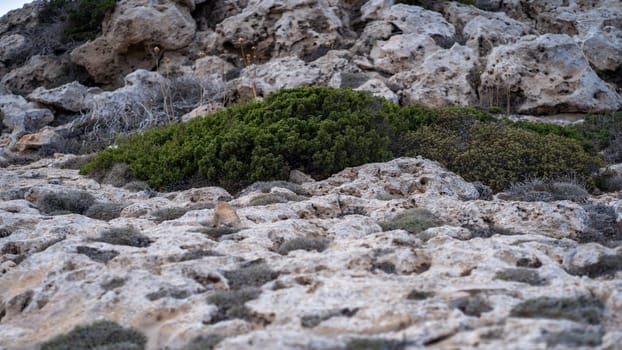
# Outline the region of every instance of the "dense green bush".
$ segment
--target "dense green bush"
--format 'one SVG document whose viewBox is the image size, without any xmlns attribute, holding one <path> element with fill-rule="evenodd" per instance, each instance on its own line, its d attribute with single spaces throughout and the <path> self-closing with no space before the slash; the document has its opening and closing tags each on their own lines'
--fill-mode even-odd
<svg viewBox="0 0 622 350">
<path fill-rule="evenodd" d="M 508 121 L 499 121 L 480 109 L 464 107 L 434 109 L 418 106 L 402 107 L 363 92 L 322 87 L 312 87 L 278 91 L 264 100 L 238 105 L 186 123 L 156 128 L 119 140 L 117 147 L 104 150 L 80 170 L 82 174 L 101 174 L 119 163 L 129 164 L 132 175 L 158 189 L 191 186 L 193 181 L 221 186 L 236 191 L 256 181 L 287 179 L 290 169 L 299 169 L 316 178 L 324 178 L 347 167 L 377 161 L 385 161 L 393 157 L 420 155 L 440 162 L 469 181 L 479 181 L 498 192 L 513 183 L 532 178 L 551 179 L 569 175 L 583 181 L 602 164 L 601 159 L 589 151 L 581 132 L 531 124 L 515 125 Z"/>
<path fill-rule="evenodd" d="M 76 327 L 70 332 L 64 335 L 61 335 L 43 344 L 41 350 L 71 350 L 94 349 L 144 349 L 146 344 L 146 337 L 137 330 L 122 327 L 116 323 L 109 321 L 99 321 L 89 325 Z"/>
<path fill-rule="evenodd" d="M 299 169 L 313 176 L 326 177 L 346 167 L 374 161 L 383 161 L 391 158 L 388 133 L 389 124 L 384 101 L 364 93 L 318 87 L 284 90 L 268 96 L 264 101 L 238 105 L 206 117 L 193 120 L 185 124 L 177 124 L 150 130 L 120 141 L 117 148 L 104 150 L 97 155 L 94 160 L 81 169 L 83 173 L 110 168 L 117 162 L 129 163 L 134 176 L 147 181 L 152 187 L 161 188 L 200 174 L 210 182 L 232 189 L 239 189 L 255 181 L 279 179 L 287 179 L 290 169 Z"/>
<path fill-rule="evenodd" d="M 114 9 L 117 0 L 45 0 L 43 8 L 39 14 L 39 16 L 43 22 L 47 22 L 62 21 L 68 23 L 65 31 L 65 36 L 67 39 L 80 41 L 92 39 L 101 31 L 102 22 L 106 14 Z"/>
</svg>

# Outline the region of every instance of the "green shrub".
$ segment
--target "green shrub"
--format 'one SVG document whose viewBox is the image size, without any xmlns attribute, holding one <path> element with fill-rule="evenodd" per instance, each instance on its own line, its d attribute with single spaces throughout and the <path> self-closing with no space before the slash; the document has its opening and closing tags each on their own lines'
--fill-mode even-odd
<svg viewBox="0 0 622 350">
<path fill-rule="evenodd" d="M 280 91 L 268 96 L 265 100 L 238 105 L 186 123 L 155 128 L 119 140 L 116 148 L 106 148 L 80 170 L 82 174 L 102 174 L 119 162 L 129 164 L 131 174 L 154 188 L 174 188 L 196 182 L 224 187 L 231 191 L 237 191 L 254 182 L 287 179 L 290 169 L 299 169 L 316 178 L 325 178 L 346 167 L 387 160 L 393 157 L 420 155 L 440 162 L 469 181 L 479 181 L 496 192 L 505 189 L 511 184 L 531 178 L 558 178 L 572 175 L 582 182 L 604 163 L 585 142 L 587 133 L 580 130 L 530 123 L 514 124 L 508 121 L 497 121 L 488 113 L 478 108 L 456 107 L 435 109 L 418 106 L 400 107 L 393 103 L 372 96 L 368 93 L 322 87 L 308 87 Z"/>
<path fill-rule="evenodd" d="M 95 38 L 102 28 L 102 22 L 106 14 L 112 11 L 115 7 L 117 0 L 45 0 L 44 7 L 38 15 L 42 22 L 50 22 L 61 21 L 66 22 L 66 27 L 64 32 L 66 39 L 80 41 L 89 40 Z"/>
<path fill-rule="evenodd" d="M 41 350 L 72 350 L 95 349 L 126 349 L 124 350 L 144 349 L 146 344 L 146 337 L 138 331 L 130 328 L 124 328 L 116 323 L 109 321 L 99 321 L 86 326 L 78 326 L 68 333 L 54 338 L 42 344 Z"/>
<path fill-rule="evenodd" d="M 601 300 L 593 297 L 582 296 L 574 298 L 565 298 L 541 297 L 524 301 L 514 307 L 510 313 L 511 317 L 535 318 L 558 319 L 566 319 L 578 322 L 592 324 L 599 324 L 603 316 L 604 310 L 604 305 Z"/>
<path fill-rule="evenodd" d="M 471 126 L 456 128 L 439 125 L 424 126 L 409 135 L 413 145 L 412 150 L 407 155 L 418 155 L 439 161 L 449 169 L 459 174 L 468 181 L 480 181 L 489 186 L 495 191 L 503 190 L 512 184 L 530 178 L 559 178 L 565 176 L 572 176 L 584 181 L 603 164 L 601 159 L 586 152 L 578 141 L 551 134 L 543 135 L 497 123 L 483 123 L 476 120 Z"/>
<path fill-rule="evenodd" d="M 399 214 L 394 218 L 392 220 L 379 222 L 379 224 L 385 232 L 386 231 L 401 229 L 413 234 L 418 234 L 429 228 L 443 225 L 443 222 L 439 220 L 436 216 L 426 209 L 416 208 L 407 210 Z"/>
<path fill-rule="evenodd" d="M 79 191 L 67 191 L 65 192 L 50 192 L 43 195 L 38 202 L 38 209 L 45 213 L 52 215 L 59 215 L 71 213 L 80 214 L 84 214 L 95 202 L 95 198 L 87 192 Z"/>
<path fill-rule="evenodd" d="M 116 227 L 103 231 L 98 238 L 94 239 L 95 241 L 104 242 L 109 244 L 118 245 L 123 245 L 135 247 L 145 247 L 149 246 L 152 242 L 149 238 L 140 233 L 139 231 L 134 228 L 130 227 Z"/>
<path fill-rule="evenodd" d="M 104 150 L 82 169 L 83 174 L 111 168 L 115 163 L 124 162 L 130 165 L 134 177 L 147 181 L 153 188 L 161 188 L 194 176 L 199 175 L 211 182 L 229 189 L 240 189 L 253 182 L 265 180 L 287 179 L 290 169 L 299 169 L 315 177 L 324 178 L 348 166 L 360 165 L 368 162 L 389 160 L 392 155 L 389 149 L 389 138 L 386 130 L 389 125 L 384 101 L 362 92 L 317 87 L 285 90 L 270 95 L 264 101 L 247 103 L 229 108 L 204 118 L 198 118 L 184 124 L 177 124 L 151 130 L 119 141 L 117 148 Z"/>
</svg>

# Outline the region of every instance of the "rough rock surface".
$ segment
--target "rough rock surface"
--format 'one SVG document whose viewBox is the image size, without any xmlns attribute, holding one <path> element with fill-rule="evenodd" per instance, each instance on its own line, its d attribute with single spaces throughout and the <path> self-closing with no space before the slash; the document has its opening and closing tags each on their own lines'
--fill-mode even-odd
<svg viewBox="0 0 622 350">
<path fill-rule="evenodd" d="M 372 340 L 387 345 L 404 341 L 408 349 L 429 346 L 442 349 L 467 348 L 543 348 L 547 346 L 586 346 L 599 349 L 615 349 L 621 336 L 618 313 L 622 311 L 620 288 L 622 251 L 620 246 L 605 247 L 597 243 L 579 243 L 576 238 L 591 225 L 585 205 L 565 201 L 545 203 L 479 199 L 476 187 L 432 162 L 421 158 L 407 158 L 349 168 L 325 180 L 300 184 L 274 183 L 270 193 L 305 193 L 305 197 L 283 203 L 253 205 L 253 198 L 267 194 L 253 191 L 267 186 L 252 186 L 235 198 L 221 188 L 209 187 L 169 193 L 130 192 L 78 176 L 75 171 L 55 167 L 66 159 L 58 158 L 6 169 L 0 175 L 0 349 L 31 348 L 52 337 L 101 318 L 138 329 L 148 337 L 147 349 L 180 348 L 201 336 L 221 335 L 218 349 L 298 348 L 333 349 Z M 414 208 L 430 210 L 442 224 L 415 234 L 401 229 L 382 232 L 382 223 Z M 242 230 L 219 233 L 208 226 L 217 200 L 232 203 L 241 219 Z M 50 197 L 65 198 L 70 194 L 83 206 L 67 206 L 74 211 L 49 215 Z M 114 202 L 126 208 L 104 221 L 85 207 Z M 141 239 L 110 241 L 102 233 L 113 228 L 125 228 L 119 232 L 139 232 Z M 622 208 L 619 198 L 589 198 L 590 203 Z M 185 213 L 161 221 L 162 211 L 185 207 Z"/>
</svg>

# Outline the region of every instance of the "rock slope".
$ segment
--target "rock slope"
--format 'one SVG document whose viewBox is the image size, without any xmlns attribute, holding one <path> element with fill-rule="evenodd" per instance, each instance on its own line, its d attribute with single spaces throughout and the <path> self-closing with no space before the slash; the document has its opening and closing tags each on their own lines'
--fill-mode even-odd
<svg viewBox="0 0 622 350">
<path fill-rule="evenodd" d="M 617 223 L 622 207 L 622 200 L 610 195 L 546 202 L 521 202 L 501 194 L 490 199 L 481 188 L 440 167 L 436 162 L 418 158 L 404 158 L 347 169 L 323 181 L 296 184 L 287 182 L 257 183 L 234 197 L 221 188 L 210 187 L 167 193 L 111 187 L 77 175 L 70 167 L 76 157 L 61 156 L 3 170 L 0 178 L 0 349 L 30 349 L 77 326 L 104 319 L 137 329 L 147 336 L 147 349 L 180 349 L 198 338 L 219 335 L 217 349 L 334 349 L 373 345 L 412 349 L 426 346 L 441 349 L 533 349 L 578 347 L 616 350 L 622 340 L 622 230 Z M 239 228 L 212 228 L 210 224 L 217 201 L 225 201 L 235 207 L 242 223 Z M 417 218 L 404 226 L 398 218 Z"/>
</svg>

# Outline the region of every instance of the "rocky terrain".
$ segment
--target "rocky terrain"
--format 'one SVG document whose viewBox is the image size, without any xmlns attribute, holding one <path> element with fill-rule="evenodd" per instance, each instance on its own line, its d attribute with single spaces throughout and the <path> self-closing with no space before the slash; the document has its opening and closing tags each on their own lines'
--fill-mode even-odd
<svg viewBox="0 0 622 350">
<path fill-rule="evenodd" d="M 77 327 L 105 320 L 136 330 L 136 339 L 98 349 L 276 349 L 517 349 L 622 348 L 622 203 L 617 192 L 593 196 L 571 183 L 554 183 L 545 189 L 516 188 L 494 195 L 479 183 L 470 183 L 435 162 L 420 158 L 403 158 L 346 169 L 321 182 L 295 172 L 288 182 L 257 183 L 236 194 L 219 187 L 204 187 L 174 192 L 158 192 L 137 181 L 114 188 L 114 177 L 100 182 L 77 174 L 87 152 L 111 143 L 115 136 L 162 124 L 188 120 L 236 102 L 262 98 L 276 89 L 320 85 L 364 90 L 404 105 L 421 104 L 432 107 L 469 105 L 542 120 L 562 113 L 574 121 L 586 113 L 614 112 L 622 107 L 622 6 L 618 0 L 476 1 L 469 5 L 454 1 L 413 1 L 414 6 L 383 0 L 358 1 L 318 0 L 120 0 L 103 21 L 101 33 L 89 41 L 64 39 L 65 24 L 45 15 L 45 1 L 37 1 L 0 18 L 0 350 L 33 349 Z M 236 209 L 240 225 L 211 227 L 218 202 L 227 202 Z"/>
<path fill-rule="evenodd" d="M 97 125 L 96 130 L 109 129 L 112 135 L 181 118 L 197 107 L 186 119 L 234 102 L 258 98 L 278 89 L 307 85 L 325 85 L 365 90 L 403 104 L 421 104 L 429 106 L 474 105 L 497 108 L 510 113 L 541 115 L 616 111 L 622 104 L 622 8 L 618 0 L 573 1 L 474 1 L 475 6 L 453 1 L 413 1 L 411 6 L 384 0 L 361 1 L 313 0 L 285 1 L 126 0 L 118 2 L 111 13 L 104 18 L 101 33 L 88 42 L 65 39 L 65 23 L 48 15 L 44 1 L 37 1 L 0 18 L 0 107 L 4 113 L 1 144 L 5 149 L 0 160 L 6 164 L 8 148 L 20 153 L 46 149 L 43 153 L 84 151 L 84 143 L 102 135 L 83 136 L 85 125 Z M 68 145 L 62 139 L 79 139 L 80 144 Z"/>
<path fill-rule="evenodd" d="M 515 201 L 500 194 L 492 198 L 479 193 L 476 187 L 431 161 L 419 158 L 404 158 L 347 169 L 323 181 L 297 184 L 287 182 L 257 183 L 234 198 L 222 188 L 209 187 L 169 193 L 129 190 L 103 185 L 77 175 L 75 170 L 62 169 L 76 159 L 66 156 L 3 170 L 0 177 L 1 217 L 0 349 L 26 349 L 77 326 L 105 318 L 145 333 L 148 349 L 180 349 L 198 338 L 219 335 L 219 349 L 365 349 L 464 348 L 505 349 L 583 348 L 618 349 L 622 340 L 622 237 L 617 219 L 622 209 L 622 201 L 616 196 L 544 202 Z M 228 201 L 236 208 L 241 221 L 239 229 L 210 227 L 216 201 Z M 393 227 L 404 214 L 417 218 L 407 230 Z M 53 213 L 69 195 L 74 213 Z"/>
</svg>

